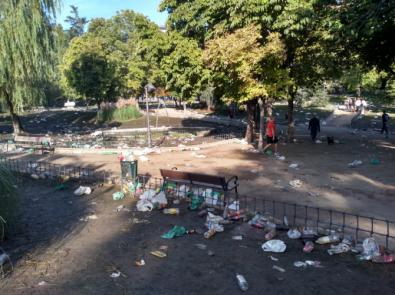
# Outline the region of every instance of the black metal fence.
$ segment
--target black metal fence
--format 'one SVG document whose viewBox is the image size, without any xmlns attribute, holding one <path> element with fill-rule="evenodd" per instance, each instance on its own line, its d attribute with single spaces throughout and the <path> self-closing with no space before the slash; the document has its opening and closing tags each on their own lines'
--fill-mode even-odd
<svg viewBox="0 0 395 295">
<path fill-rule="evenodd" d="M 395 251 L 395 221 L 339 211 L 335 210 L 273 200 L 269 200 L 263 196 L 256 197 L 237 195 L 233 192 L 225 195 L 219 200 L 213 200 L 216 206 L 222 206 L 222 204 L 237 204 L 237 208 L 245 214 L 252 215 L 258 212 L 270 215 L 275 223 L 279 225 L 283 225 L 287 222 L 290 227 L 307 227 L 315 230 L 321 234 L 329 234 L 334 231 L 345 237 L 351 237 L 356 241 L 360 242 L 369 237 L 374 237 L 380 245 L 382 245 L 388 250 Z M 139 176 L 139 180 L 146 189 L 157 189 L 163 187 L 163 179 Z M 185 196 L 191 187 L 176 182 L 172 194 L 173 197 Z M 203 187 L 195 186 L 195 194 L 199 194 L 203 195 L 207 187 Z M 210 197 L 205 203 L 210 203 Z"/>
<path fill-rule="evenodd" d="M 247 214 L 254 214 L 257 212 L 266 213 L 270 215 L 275 223 L 281 225 L 285 225 L 286 221 L 291 227 L 308 227 L 316 230 L 318 233 L 325 234 L 335 231 L 341 234 L 345 237 L 351 236 L 357 241 L 361 241 L 368 237 L 373 237 L 388 250 L 395 251 L 395 222 L 387 219 L 379 218 L 344 212 L 336 210 L 266 199 L 264 196 L 259 197 L 243 196 L 230 192 L 222 195 L 218 189 L 218 194 L 214 198 L 212 194 L 208 195 L 206 186 L 191 185 L 179 183 L 173 183 L 171 187 L 171 195 L 176 198 L 185 198 L 190 191 L 194 195 L 200 195 L 205 197 L 205 202 L 211 205 L 223 208 L 224 204 L 233 204 L 240 210 Z M 96 171 L 94 168 L 74 166 L 66 166 L 44 162 L 36 161 L 25 161 L 0 157 L 0 163 L 12 171 L 18 173 L 35 174 L 44 178 L 52 179 L 59 177 L 65 177 L 90 183 L 114 183 L 119 176 L 110 171 Z M 164 187 L 163 179 L 143 175 L 139 175 L 137 180 L 141 185 L 143 190 L 151 189 L 156 190 Z M 216 192 L 215 187 L 211 191 Z"/>
<path fill-rule="evenodd" d="M 16 159 L 9 159 L 0 156 L 0 164 L 8 168 L 11 172 L 30 175 L 34 174 L 40 178 L 47 179 L 66 178 L 72 180 L 77 180 L 89 183 L 106 183 L 113 182 L 116 177 L 112 171 L 108 171 L 102 170 L 98 171 L 93 168 L 77 166 L 53 164 L 51 163 L 39 161 L 27 161 Z"/>
</svg>

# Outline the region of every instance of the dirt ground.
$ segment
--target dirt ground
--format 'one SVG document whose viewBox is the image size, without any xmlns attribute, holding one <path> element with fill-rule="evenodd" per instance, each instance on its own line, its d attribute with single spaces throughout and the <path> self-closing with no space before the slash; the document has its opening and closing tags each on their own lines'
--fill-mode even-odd
<svg viewBox="0 0 395 295">
<path fill-rule="evenodd" d="M 106 188 L 96 188 L 91 196 L 79 197 L 72 195 L 73 187 L 61 192 L 54 192 L 54 184 L 25 179 L 19 183 L 22 206 L 18 224 L 14 230 L 14 236 L 3 245 L 15 262 L 15 272 L 0 283 L 1 294 L 212 294 L 240 294 L 235 277 L 236 273 L 243 273 L 249 284 L 248 294 L 392 294 L 395 286 L 395 265 L 380 265 L 369 262 L 357 262 L 353 253 L 330 256 L 325 252 L 328 246 L 318 246 L 311 254 L 305 254 L 301 251 L 302 245 L 300 241 L 287 239 L 285 232 L 280 232 L 280 237 L 287 245 L 287 251 L 281 254 L 267 253 L 262 250 L 263 231 L 251 227 L 245 223 L 237 222 L 226 226 L 224 233 L 218 233 L 208 241 L 202 236 L 204 220 L 194 212 L 188 211 L 185 204 L 175 205 L 182 211 L 179 216 L 165 215 L 158 211 L 144 213 L 135 211 L 133 201 L 129 198 L 114 202 L 111 197 L 113 190 Z M 183 226 L 188 229 L 196 229 L 197 233 L 169 240 L 160 237 L 175 225 Z M 293 263 L 299 260 L 319 260 L 323 267 L 295 268 Z M 151 251 L 159 250 L 165 246 L 167 257 L 161 259 L 150 255 Z M 144 258 L 146 265 L 141 267 L 135 266 L 135 261 Z M 121 276 L 115 279 L 109 276 L 115 271 L 121 271 Z M 243 235 L 242 241 L 231 240 L 233 235 Z M 127 210 L 115 212 L 118 205 L 124 205 Z M 285 273 L 273 269 L 273 264 L 283 268 Z M 207 249 L 199 249 L 195 244 L 204 244 Z M 94 214 L 98 219 L 86 219 Z M 279 259 L 273 262 L 270 256 Z"/>
<path fill-rule="evenodd" d="M 98 188 L 88 197 L 75 197 L 71 189 L 55 193 L 53 184 L 24 179 L 18 183 L 22 198 L 22 210 L 12 236 L 3 246 L 16 263 L 15 272 L 5 280 L 0 282 L 0 290 L 6 294 L 137 294 L 239 294 L 234 273 L 239 272 L 245 276 L 250 285 L 250 294 L 395 294 L 395 265 L 374 265 L 368 262 L 360 263 L 350 254 L 331 257 L 324 252 L 325 246 L 308 255 L 301 252 L 301 243 L 284 237 L 288 247 L 287 253 L 272 255 L 280 259 L 275 262 L 260 248 L 263 242 L 263 233 L 240 223 L 229 225 L 224 232 L 207 241 L 199 233 L 168 241 L 159 237 L 176 224 L 201 231 L 204 221 L 181 205 L 182 214 L 178 216 L 167 216 L 156 211 L 151 213 L 129 212 L 113 212 L 118 205 L 125 204 L 129 210 L 135 210 L 131 199 L 116 202 L 111 199 L 112 188 Z M 178 151 L 147 154 L 148 161 L 139 161 L 139 173 L 159 177 L 159 169 L 176 167 L 181 170 L 240 177 L 240 195 L 270 200 L 278 200 L 394 220 L 395 190 L 394 174 L 395 154 L 395 138 L 386 139 L 374 130 L 358 131 L 349 128 L 351 119 L 349 114 L 337 113 L 327 119 L 327 125 L 322 126 L 322 143 L 312 144 L 305 127 L 298 126 L 296 144 L 288 144 L 281 140 L 278 149 L 284 160 L 258 153 L 254 147 L 233 141 L 204 145 L 197 151 Z M 64 165 L 78 165 L 120 173 L 117 155 L 75 153 L 71 154 L 40 155 L 36 154 L 6 154 L 11 158 L 27 160 L 41 160 Z M 321 260 L 323 268 L 296 269 L 293 265 L 294 260 Z M 168 246 L 168 257 L 161 259 L 148 254 L 163 245 Z M 292 188 L 288 182 L 297 178 L 303 183 L 300 188 Z M 123 273 L 118 279 L 110 278 L 111 271 L 116 268 Z M 141 268 L 134 266 L 134 261 L 143 257 L 147 264 Z M 339 142 L 334 145 L 326 145 L 326 136 L 333 136 Z M 355 160 L 361 160 L 362 164 L 352 169 L 347 165 Z M 244 236 L 243 241 L 235 241 L 230 238 L 238 233 Z M 273 264 L 284 267 L 285 274 L 272 269 Z M 208 249 L 199 250 L 195 243 L 204 243 Z M 94 213 L 99 219 L 84 221 Z M 293 163 L 299 164 L 297 170 L 288 166 Z M 147 221 L 143 223 L 132 222 L 134 218 Z M 215 251 L 215 256 L 208 256 L 208 250 Z M 286 133 L 280 127 L 280 134 Z"/>
<path fill-rule="evenodd" d="M 395 189 L 393 166 L 395 162 L 395 150 L 394 139 L 385 139 L 378 134 L 370 134 L 363 131 L 353 135 L 350 129 L 339 127 L 326 127 L 322 132 L 323 137 L 323 144 L 312 144 L 305 131 L 298 129 L 297 144 L 280 143 L 278 148 L 280 153 L 285 156 L 285 160 L 281 161 L 272 156 L 257 153 L 253 147 L 228 141 L 208 147 L 203 145 L 200 151 L 179 151 L 148 154 L 148 161 L 139 161 L 139 173 L 149 175 L 153 177 L 160 177 L 159 168 L 167 169 L 176 167 L 180 170 L 192 171 L 224 175 L 229 177 L 235 175 L 239 176 L 241 194 L 260 198 L 271 199 L 329 208 L 381 218 L 395 219 L 393 212 Z M 38 159 L 64 165 L 80 165 L 101 170 L 110 170 L 117 174 L 120 170 L 117 155 L 91 154 L 58 154 L 53 155 L 19 154 L 6 156 L 25 160 Z M 334 136 L 341 143 L 333 145 L 326 144 L 325 135 Z M 289 186 L 289 180 L 298 179 L 302 181 L 302 187 L 295 189 Z M 347 165 L 355 160 L 362 160 L 362 165 L 350 169 Z M 298 169 L 293 169 L 288 166 L 293 163 L 298 164 Z M 371 164 L 371 160 L 380 160 L 378 165 Z"/>
</svg>

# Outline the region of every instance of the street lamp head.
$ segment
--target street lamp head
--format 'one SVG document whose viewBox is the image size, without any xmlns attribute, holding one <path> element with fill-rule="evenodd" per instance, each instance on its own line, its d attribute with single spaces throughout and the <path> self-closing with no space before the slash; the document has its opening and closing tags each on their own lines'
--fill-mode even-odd
<svg viewBox="0 0 395 295">
<path fill-rule="evenodd" d="M 144 87 L 147 92 L 152 92 L 156 90 L 155 86 L 150 83 L 146 84 L 148 85 L 144 85 L 146 86 Z"/>
</svg>

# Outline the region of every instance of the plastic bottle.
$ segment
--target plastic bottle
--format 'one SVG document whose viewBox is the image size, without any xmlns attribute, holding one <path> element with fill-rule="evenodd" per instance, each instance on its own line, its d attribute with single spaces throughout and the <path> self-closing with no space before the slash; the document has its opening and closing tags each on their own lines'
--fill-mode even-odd
<svg viewBox="0 0 395 295">
<path fill-rule="evenodd" d="M 321 237 L 315 241 L 317 242 L 315 243 L 321 244 L 325 244 L 337 242 L 341 239 L 340 238 L 339 236 L 335 234 L 331 234 L 331 235 Z"/>
<path fill-rule="evenodd" d="M 243 275 L 239 274 L 236 274 L 236 278 L 239 286 L 242 291 L 247 291 L 249 286 L 248 285 L 248 284 L 246 280 Z"/>
<path fill-rule="evenodd" d="M 179 208 L 167 208 L 163 210 L 163 213 L 166 214 L 174 215 L 178 215 L 180 211 L 179 212 Z"/>
<path fill-rule="evenodd" d="M 306 241 L 303 248 L 303 252 L 305 253 L 309 253 L 313 251 L 314 247 L 314 243 L 311 241 Z"/>
<path fill-rule="evenodd" d="M 393 254 L 387 254 L 389 255 L 375 256 L 372 259 L 373 262 L 378 263 L 390 263 L 395 262 L 395 255 Z"/>
<path fill-rule="evenodd" d="M 211 229 L 204 233 L 204 237 L 207 239 L 208 239 L 215 235 L 216 231 L 213 227 L 212 229 Z"/>
</svg>

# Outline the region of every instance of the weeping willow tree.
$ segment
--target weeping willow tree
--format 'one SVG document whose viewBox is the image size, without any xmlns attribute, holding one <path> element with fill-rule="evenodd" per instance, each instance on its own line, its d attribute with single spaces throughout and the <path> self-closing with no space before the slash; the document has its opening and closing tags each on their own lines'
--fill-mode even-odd
<svg viewBox="0 0 395 295">
<path fill-rule="evenodd" d="M 0 0 L 0 98 L 7 107 L 11 117 L 15 135 L 21 133 L 23 129 L 20 119 L 18 115 L 25 107 L 33 105 L 43 99 L 44 81 L 46 81 L 51 71 L 51 58 L 53 54 L 52 48 L 53 42 L 52 34 L 53 20 L 58 3 L 58 0 Z"/>
</svg>

